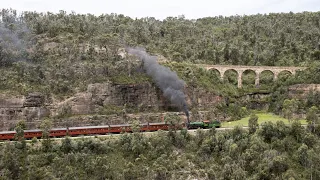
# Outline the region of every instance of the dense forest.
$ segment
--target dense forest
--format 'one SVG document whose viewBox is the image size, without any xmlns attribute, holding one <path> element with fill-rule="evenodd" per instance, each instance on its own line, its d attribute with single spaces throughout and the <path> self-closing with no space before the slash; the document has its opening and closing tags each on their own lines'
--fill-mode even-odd
<svg viewBox="0 0 320 180">
<path fill-rule="evenodd" d="M 204 89 L 226 97 L 238 107 L 245 106 L 242 102 L 237 102 L 238 98 L 249 93 L 265 92 L 272 93 L 272 97 L 266 100 L 270 103 L 270 111 L 278 113 L 282 110 L 282 105 L 288 97 L 288 86 L 301 83 L 320 83 L 320 12 L 282 13 L 259 14 L 250 16 L 210 17 L 193 20 L 186 19 L 182 16 L 176 17 L 169 17 L 161 21 L 151 17 L 139 19 L 135 19 L 119 14 L 106 14 L 98 16 L 72 13 L 68 15 L 64 10 L 57 14 L 30 12 L 19 13 L 11 9 L 3 9 L 0 15 L 1 19 L 0 28 L 0 93 L 23 94 L 36 91 L 41 92 L 49 96 L 65 97 L 86 90 L 88 84 L 110 81 L 119 84 L 128 84 L 146 82 L 151 80 L 139 69 L 140 65 L 134 58 L 121 56 L 121 48 L 138 46 L 146 48 L 148 53 L 160 56 L 159 60 L 165 60 L 163 64 L 169 67 L 179 75 L 186 83 L 189 88 Z M 309 67 L 305 71 L 299 72 L 294 76 L 285 73 L 280 75 L 278 81 L 273 81 L 273 75 L 267 71 L 261 74 L 261 87 L 254 87 L 254 72 L 246 71 L 243 76 L 243 89 L 237 89 L 236 71 L 226 72 L 226 78 L 222 82 L 215 71 L 206 71 L 194 65 L 196 63 L 238 65 L 298 66 Z M 301 112 L 305 112 L 311 107 L 320 104 L 319 93 L 311 92 L 306 101 L 298 102 Z"/>
<path fill-rule="evenodd" d="M 22 136 L 24 129 L 22 124 L 16 126 L 17 138 L 15 142 L 5 142 L 0 144 L 0 179 L 231 179 L 320 179 L 320 139 L 319 118 L 320 92 L 311 92 L 303 99 L 290 98 L 288 90 L 289 85 L 304 83 L 309 84 L 320 84 L 320 12 L 258 14 L 249 16 L 212 17 L 190 20 L 183 17 L 169 17 L 161 21 L 151 17 L 139 19 L 133 19 L 124 15 L 114 14 L 107 14 L 99 16 L 61 12 L 56 14 L 50 13 L 25 12 L 21 14 L 11 9 L 3 9 L 0 13 L 0 94 L 25 94 L 38 91 L 48 96 L 57 96 L 61 99 L 86 90 L 88 84 L 110 81 L 117 84 L 126 84 L 152 82 L 140 69 L 141 64 L 132 56 L 120 56 L 124 47 L 145 47 L 148 53 L 159 56 L 163 65 L 169 67 L 179 75 L 191 89 L 202 89 L 227 98 L 228 102 L 220 104 L 213 110 L 225 113 L 236 119 L 249 114 L 246 108 L 247 104 L 241 101 L 242 96 L 255 93 L 269 93 L 269 97 L 265 100 L 269 105 L 269 111 L 280 113 L 291 121 L 289 126 L 281 122 L 275 124 L 269 123 L 258 126 L 257 117 L 252 116 L 249 121 L 249 130 L 237 127 L 229 131 L 217 131 L 213 129 L 206 131 L 198 130 L 193 136 L 186 131 L 177 131 L 173 129 L 167 132 L 160 131 L 148 136 L 138 132 L 139 127 L 131 134 L 105 137 L 53 140 L 48 137 L 49 125 L 42 128 L 44 132 L 41 140 L 33 139 L 28 143 Z M 277 66 L 302 66 L 308 68 L 294 75 L 283 74 L 274 82 L 270 73 L 262 74 L 260 87 L 254 87 L 254 74 L 249 72 L 243 76 L 243 88 L 237 89 L 236 72 L 227 72 L 224 81 L 213 71 L 205 71 L 194 64 L 258 65 Z M 295 113 L 305 113 L 309 124 L 307 128 L 303 127 L 291 117 Z"/>
<path fill-rule="evenodd" d="M 163 56 L 170 61 L 194 63 L 248 65 L 291 66 L 319 67 L 318 63 L 320 58 L 320 12 L 288 13 L 246 16 L 211 17 L 194 20 L 189 20 L 182 17 L 169 17 L 161 21 L 152 18 L 132 19 L 123 15 L 114 14 L 97 16 L 89 14 L 85 15 L 73 13 L 68 14 L 62 10 L 59 14 L 28 12 L 19 15 L 15 10 L 3 9 L 0 14 L 1 18 L 0 30 L 2 34 L 0 44 L 1 90 L 15 89 L 19 88 L 23 93 L 31 88 L 36 88 L 57 93 L 73 92 L 76 87 L 81 87 L 88 83 L 106 80 L 114 76 L 120 76 L 117 72 L 127 69 L 132 62 L 118 55 L 119 47 L 132 46 L 138 46 L 145 47 L 149 53 Z M 318 72 L 310 81 L 319 81 Z M 136 81 L 145 79 L 137 75 Z"/>
<path fill-rule="evenodd" d="M 198 130 L 193 136 L 186 131 L 176 131 L 172 130 L 168 132 L 160 131 L 147 136 L 137 132 L 140 127 L 135 127 L 135 133 L 106 137 L 53 140 L 49 139 L 45 134 L 42 140 L 33 139 L 29 144 L 21 136 L 22 128 L 17 126 L 17 142 L 8 142 L 1 144 L 0 157 L 0 179 L 135 179 L 217 179 L 232 180 L 257 179 L 272 180 L 289 179 L 293 180 L 320 179 L 320 161 L 319 157 L 320 149 L 319 129 L 310 128 L 306 129 L 296 122 L 287 127 L 283 122 L 265 124 L 259 128 L 257 123 L 257 119 L 253 116 L 248 130 L 237 127 L 229 131 L 217 131 L 213 129 L 208 131 Z"/>
<path fill-rule="evenodd" d="M 319 60 L 320 56 L 320 44 L 319 40 L 320 32 L 320 13 L 311 13 L 307 12 L 294 14 L 292 13 L 246 16 L 216 17 L 193 20 L 188 20 L 183 17 L 169 17 L 162 21 L 157 20 L 154 18 L 132 19 L 123 15 L 102 15 L 98 17 L 89 14 L 83 15 L 73 13 L 68 15 L 63 10 L 58 14 L 53 14 L 25 13 L 21 17 L 17 17 L 15 11 L 11 11 L 3 10 L 1 15 L 3 25 L 13 31 L 18 33 L 28 29 L 35 40 L 34 45 L 41 45 L 39 40 L 46 41 L 43 43 L 54 42 L 62 43 L 64 47 L 71 51 L 78 46 L 84 45 L 104 47 L 111 51 L 109 56 L 100 57 L 111 61 L 112 51 L 115 47 L 125 45 L 146 47 L 149 52 L 160 54 L 170 59 L 177 61 L 187 61 L 195 63 L 220 64 L 251 65 L 290 66 L 305 66 L 314 61 Z M 33 61 L 38 62 L 43 61 L 40 55 L 32 58 Z M 76 59 L 76 55 L 72 53 L 71 55 Z M 17 23 L 23 26 L 16 27 Z M 88 56 L 85 60 L 90 60 Z"/>
</svg>

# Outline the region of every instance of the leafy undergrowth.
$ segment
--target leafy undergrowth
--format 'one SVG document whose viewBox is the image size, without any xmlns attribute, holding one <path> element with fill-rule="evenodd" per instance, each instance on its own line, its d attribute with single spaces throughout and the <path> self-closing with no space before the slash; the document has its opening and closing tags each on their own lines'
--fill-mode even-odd
<svg viewBox="0 0 320 180">
<path fill-rule="evenodd" d="M 289 120 L 279 116 L 272 113 L 258 113 L 255 115 L 257 115 L 259 119 L 258 118 L 258 123 L 261 124 L 269 121 L 275 123 L 278 121 L 282 121 L 286 124 L 290 124 Z M 236 121 L 227 122 L 223 122 L 222 125 L 222 127 L 233 127 L 238 125 L 243 126 L 248 126 L 248 121 L 250 117 L 248 117 L 250 116 L 246 117 Z M 306 125 L 307 124 L 306 120 L 302 119 L 299 119 L 299 121 L 302 125 Z"/>
<path fill-rule="evenodd" d="M 130 76 L 127 74 L 121 73 L 121 74 L 113 76 L 112 78 L 111 76 L 111 81 L 116 84 L 136 84 L 150 82 L 150 77 L 146 76 L 148 75 L 142 74 L 135 74 L 134 76 Z"/>
<path fill-rule="evenodd" d="M 30 143 L 26 143 L 21 136 L 20 141 L 0 143 L 0 157 L 1 179 L 117 179 L 121 180 L 130 179 L 134 180 L 155 179 L 177 180 L 192 179 L 200 179 L 204 180 L 217 179 L 263 179 L 267 180 L 294 179 L 304 180 L 309 179 L 320 179 L 319 155 L 320 151 L 320 127 L 311 131 L 302 127 L 299 123 L 295 122 L 288 126 L 283 123 L 268 123 L 264 126 L 256 130 L 252 129 L 247 130 L 240 127 L 236 127 L 229 131 L 216 131 L 212 129 L 207 131 L 197 130 L 193 136 L 187 131 L 159 131 L 145 136 L 138 132 L 102 138 L 65 138 L 60 141 L 55 141 L 45 138 L 41 140 L 32 139 Z"/>
</svg>

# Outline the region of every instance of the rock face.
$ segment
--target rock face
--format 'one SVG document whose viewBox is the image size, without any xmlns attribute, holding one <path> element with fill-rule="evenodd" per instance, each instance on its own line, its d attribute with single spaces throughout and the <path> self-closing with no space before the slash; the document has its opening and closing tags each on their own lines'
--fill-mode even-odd
<svg viewBox="0 0 320 180">
<path fill-rule="evenodd" d="M 134 106 L 143 104 L 144 105 L 159 106 L 159 99 L 156 91 L 154 87 L 147 83 L 143 84 L 127 85 L 116 84 L 112 85 L 105 83 L 107 84 L 92 84 L 88 86 L 88 93 L 92 94 L 92 99 L 94 103 L 101 106 L 105 105 L 109 105 L 122 106 L 125 104 L 128 106 Z"/>
<path fill-rule="evenodd" d="M 244 96 L 240 97 L 241 102 L 243 102 L 244 106 L 245 106 L 249 109 L 264 110 L 268 110 L 269 106 L 269 103 L 267 99 L 269 98 L 271 94 L 269 93 L 253 93 L 251 94 L 247 94 Z"/>
<path fill-rule="evenodd" d="M 315 92 L 320 92 L 320 84 L 295 84 L 297 85 L 293 85 L 289 87 L 289 94 L 292 96 L 305 97 L 308 93 L 312 91 Z"/>
<path fill-rule="evenodd" d="M 133 114 L 138 111 L 146 113 L 159 111 L 180 111 L 173 105 L 168 100 L 164 98 L 161 91 L 153 85 L 149 83 L 128 85 L 118 84 L 113 84 L 108 82 L 104 83 L 89 84 L 86 92 L 78 93 L 71 97 L 63 101 L 59 101 L 53 98 L 47 97 L 40 93 L 31 93 L 25 96 L 14 96 L 0 95 L 0 130 L 12 130 L 20 120 L 25 120 L 28 129 L 39 128 L 42 118 L 49 117 L 53 118 L 53 127 L 78 126 L 109 124 L 116 124 L 128 122 L 122 115 L 122 111 Z M 187 97 L 188 106 L 198 106 L 203 107 L 215 105 L 224 100 L 221 97 L 205 91 L 197 90 L 193 90 L 186 87 L 185 93 Z M 155 122 L 160 120 L 157 118 L 153 118 Z M 110 112 L 110 108 L 116 110 Z"/>
<path fill-rule="evenodd" d="M 0 129 L 3 130 L 9 130 L 13 129 L 16 123 L 21 120 L 24 120 L 31 126 L 35 124 L 39 123 L 39 120 L 44 117 L 49 115 L 49 110 L 45 107 L 43 105 L 43 97 L 40 93 L 36 93 L 34 94 L 30 94 L 25 97 L 21 96 L 16 97 L 0 95 Z"/>
<path fill-rule="evenodd" d="M 60 101 L 52 97 L 48 97 L 38 92 L 31 93 L 24 96 L 18 96 L 0 95 L 0 130 L 12 130 L 20 120 L 25 120 L 29 129 L 38 128 L 42 120 L 46 117 L 51 117 L 54 127 L 79 126 L 114 124 L 127 123 L 128 119 L 123 116 L 124 112 L 142 121 L 156 122 L 161 121 L 161 115 L 153 112 L 174 111 L 180 111 L 175 106 L 171 104 L 169 100 L 163 97 L 162 92 L 152 84 L 148 83 L 127 85 L 121 84 L 114 84 L 108 82 L 102 83 L 90 84 L 85 92 L 78 93 L 67 99 Z M 189 108 L 196 106 L 202 108 L 214 106 L 225 100 L 221 97 L 201 89 L 193 89 L 187 86 L 185 89 L 186 98 Z M 311 85 L 296 85 L 289 88 L 290 94 L 297 96 L 306 94 L 311 90 L 320 91 L 320 85 L 313 84 Z M 249 96 L 243 97 L 243 101 L 254 105 L 255 109 L 259 104 L 261 109 L 267 108 L 267 104 L 260 103 L 269 95 L 258 94 Z M 134 115 L 137 111 L 146 114 L 151 113 L 148 118 Z M 260 100 L 255 105 L 251 99 Z M 182 112 L 181 116 L 184 116 Z"/>
<path fill-rule="evenodd" d="M 24 102 L 23 101 L 23 106 L 26 107 L 40 107 L 44 105 L 44 96 L 40 93 L 31 93 L 27 95 Z"/>
</svg>

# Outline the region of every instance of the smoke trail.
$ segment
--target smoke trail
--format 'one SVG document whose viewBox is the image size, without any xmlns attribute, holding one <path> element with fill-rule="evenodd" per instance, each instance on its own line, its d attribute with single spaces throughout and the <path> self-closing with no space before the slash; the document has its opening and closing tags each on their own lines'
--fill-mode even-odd
<svg viewBox="0 0 320 180">
<path fill-rule="evenodd" d="M 169 99 L 172 103 L 176 105 L 185 112 L 186 115 L 189 123 L 189 114 L 186 101 L 185 100 L 185 95 L 182 90 L 185 84 L 185 82 L 178 77 L 176 73 L 172 71 L 168 68 L 158 64 L 156 56 L 152 56 L 147 53 L 146 52 L 143 48 L 127 48 L 128 53 L 131 54 L 138 56 L 143 63 L 143 67 L 147 74 L 152 77 L 153 80 L 156 84 L 162 91 L 163 92 L 165 97 Z"/>
<path fill-rule="evenodd" d="M 29 33 L 30 32 L 27 27 L 23 22 L 18 22 L 14 21 L 10 23 L 8 23 L 0 22 L 0 66 L 12 63 L 12 62 L 25 60 L 26 52 L 26 43 L 24 39 Z"/>
</svg>

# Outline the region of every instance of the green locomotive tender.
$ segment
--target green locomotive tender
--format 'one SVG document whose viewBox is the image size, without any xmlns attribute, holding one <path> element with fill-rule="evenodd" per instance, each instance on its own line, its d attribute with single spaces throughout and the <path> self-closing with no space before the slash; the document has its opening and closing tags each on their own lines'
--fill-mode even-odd
<svg viewBox="0 0 320 180">
<path fill-rule="evenodd" d="M 221 126 L 221 122 L 217 120 L 210 121 L 206 120 L 207 121 L 197 122 L 190 122 L 188 126 L 189 129 L 193 129 L 202 128 L 202 129 L 215 127 L 216 128 L 222 127 Z"/>
</svg>

